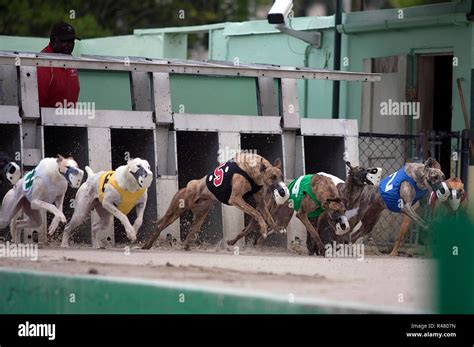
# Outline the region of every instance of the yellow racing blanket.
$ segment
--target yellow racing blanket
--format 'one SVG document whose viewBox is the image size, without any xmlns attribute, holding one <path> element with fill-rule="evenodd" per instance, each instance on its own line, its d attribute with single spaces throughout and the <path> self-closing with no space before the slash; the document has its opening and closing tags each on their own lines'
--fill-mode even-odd
<svg viewBox="0 0 474 347">
<path fill-rule="evenodd" d="M 146 188 L 139 189 L 135 192 L 130 192 L 123 188 L 119 186 L 115 178 L 115 171 L 111 170 L 107 171 L 100 176 L 98 190 L 99 201 L 102 203 L 104 197 L 105 187 L 106 184 L 109 184 L 120 194 L 121 200 L 117 207 L 120 211 L 126 215 L 133 209 L 140 198 L 142 197 L 146 190 Z"/>
</svg>

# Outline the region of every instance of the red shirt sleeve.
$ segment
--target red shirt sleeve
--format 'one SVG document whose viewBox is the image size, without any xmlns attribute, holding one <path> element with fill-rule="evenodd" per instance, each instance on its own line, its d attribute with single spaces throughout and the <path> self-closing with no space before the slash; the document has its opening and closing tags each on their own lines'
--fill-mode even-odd
<svg viewBox="0 0 474 347">
<path fill-rule="evenodd" d="M 51 68 L 47 67 L 37 68 L 38 89 L 39 105 L 41 107 L 50 107 L 49 102 L 49 96 L 51 80 L 52 79 Z"/>
</svg>

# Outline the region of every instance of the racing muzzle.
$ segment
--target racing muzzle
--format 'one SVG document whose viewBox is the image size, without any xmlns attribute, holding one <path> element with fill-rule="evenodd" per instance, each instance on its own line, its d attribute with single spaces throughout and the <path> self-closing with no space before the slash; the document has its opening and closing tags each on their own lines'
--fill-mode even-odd
<svg viewBox="0 0 474 347">
<path fill-rule="evenodd" d="M 147 188 L 151 185 L 153 178 L 153 173 L 150 171 L 139 165 L 137 171 L 133 172 L 131 172 L 141 189 L 142 188 Z"/>
<path fill-rule="evenodd" d="M 432 185 L 432 188 L 435 193 L 438 200 L 442 202 L 446 201 L 449 197 L 450 195 L 450 191 L 445 181 L 441 182 L 442 183 Z"/>
<path fill-rule="evenodd" d="M 453 189 L 450 194 L 448 202 L 450 207 L 453 210 L 451 211 L 455 211 L 459 208 L 462 198 L 462 192 L 457 190 Z"/>
<path fill-rule="evenodd" d="M 341 216 L 334 219 L 336 231 L 336 235 L 343 235 L 349 232 L 350 231 L 350 227 L 349 222 L 346 216 L 344 215 L 345 216 Z"/>
<path fill-rule="evenodd" d="M 80 169 L 74 167 L 68 166 L 66 172 L 63 174 L 71 187 L 74 188 L 79 188 L 82 182 L 84 175 L 84 171 Z"/>
<path fill-rule="evenodd" d="M 274 199 L 277 204 L 280 205 L 284 204 L 289 198 L 289 191 L 285 183 L 283 182 L 279 182 L 279 183 L 273 186 L 272 185 L 271 191 L 272 189 Z"/>
<path fill-rule="evenodd" d="M 13 185 L 14 185 L 20 180 L 21 176 L 21 170 L 19 166 L 19 165 L 14 162 L 9 162 L 5 167 L 5 176 L 8 181 Z"/>
<path fill-rule="evenodd" d="M 382 177 L 383 169 L 379 167 L 373 167 L 375 168 L 371 168 L 367 169 L 366 179 L 366 183 L 370 185 L 378 186 L 380 183 Z"/>
</svg>

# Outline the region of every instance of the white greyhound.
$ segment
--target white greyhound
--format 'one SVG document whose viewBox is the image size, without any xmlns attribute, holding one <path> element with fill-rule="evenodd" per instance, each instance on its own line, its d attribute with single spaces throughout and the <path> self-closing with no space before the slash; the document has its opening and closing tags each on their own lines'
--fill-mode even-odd
<svg viewBox="0 0 474 347">
<path fill-rule="evenodd" d="M 98 223 L 94 223 L 92 227 L 92 239 L 98 241 L 94 244 L 99 248 L 99 243 L 97 238 L 99 230 L 107 229 L 113 221 L 114 216 L 120 221 L 125 228 L 128 237 L 132 242 L 136 241 L 136 235 L 143 222 L 143 216 L 147 201 L 147 190 L 151 184 L 153 179 L 153 174 L 148 161 L 136 158 L 127 162 L 127 165 L 120 166 L 116 171 L 103 171 L 95 173 L 87 165 L 85 169 L 88 175 L 87 181 L 81 186 L 76 195 L 76 205 L 74 213 L 70 221 L 65 227 L 61 245 L 61 247 L 69 247 L 69 240 L 74 230 L 82 224 L 92 210 L 95 209 L 100 219 Z M 127 216 L 133 208 L 136 208 L 137 218 L 132 226 Z"/>
<path fill-rule="evenodd" d="M 25 174 L 23 178 L 11 189 L 7 193 L 4 198 L 2 204 L 2 210 L 0 214 L 0 229 L 7 227 L 10 223 L 10 230 L 13 242 L 20 243 L 20 234 L 17 229 L 29 227 L 31 228 L 40 227 L 44 222 L 40 211 L 46 211 L 52 213 L 54 217 L 49 228 L 50 233 L 54 232 L 58 226 L 60 222 L 66 223 L 66 218 L 63 213 L 63 201 L 68 185 L 74 188 L 78 188 L 81 184 L 84 173 L 78 166 L 77 162 L 70 158 L 65 158 L 59 155 L 58 158 L 43 158 L 35 169 Z M 22 211 L 26 214 L 27 219 L 16 220 Z"/>
<path fill-rule="evenodd" d="M 5 179 L 11 183 L 11 185 L 15 185 L 19 181 L 21 177 L 21 170 L 19 165 L 12 161 L 8 155 L 4 152 L 0 152 L 0 185 Z"/>
</svg>

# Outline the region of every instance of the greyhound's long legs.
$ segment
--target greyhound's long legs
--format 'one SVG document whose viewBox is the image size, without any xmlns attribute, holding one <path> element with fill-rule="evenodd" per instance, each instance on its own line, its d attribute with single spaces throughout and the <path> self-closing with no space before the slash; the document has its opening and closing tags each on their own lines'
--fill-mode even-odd
<svg viewBox="0 0 474 347">
<path fill-rule="evenodd" d="M 12 188 L 7 193 L 3 199 L 2 204 L 2 208 L 0 211 L 0 229 L 3 229 L 10 225 L 12 219 L 18 212 L 21 207 L 21 202 L 23 199 L 18 199 L 18 192 Z"/>
<path fill-rule="evenodd" d="M 420 217 L 418 215 L 414 210 L 410 203 L 406 204 L 406 202 L 401 209 L 401 213 L 402 213 L 407 216 L 424 229 L 427 229 L 427 225 L 425 221 Z"/>
<path fill-rule="evenodd" d="M 409 217 L 403 214 L 403 218 L 398 237 L 394 244 L 393 248 L 390 254 L 392 256 L 397 256 L 399 248 L 403 242 L 405 236 L 409 229 L 409 226 L 411 221 Z"/>
<path fill-rule="evenodd" d="M 188 210 L 190 208 L 184 204 L 181 208 L 182 201 L 186 201 L 187 192 L 187 188 L 182 188 L 175 194 L 164 216 L 157 221 L 152 234 L 148 241 L 144 245 L 141 249 L 150 249 L 158 238 L 162 230 L 163 230 L 170 225 Z"/>
<path fill-rule="evenodd" d="M 300 211 L 296 213 L 296 217 L 303 223 L 306 229 L 310 235 L 312 239 L 316 242 L 319 252 L 321 252 L 324 250 L 324 246 L 321 240 L 318 232 L 310 222 L 307 215 L 307 212 L 300 210 Z"/>
<path fill-rule="evenodd" d="M 40 226 L 44 223 L 42 214 L 40 210 L 35 210 L 31 209 L 30 204 L 26 200 L 22 200 L 20 206 L 23 210 L 23 212 L 28 218 L 17 221 L 12 221 L 11 225 L 12 224 L 16 224 L 12 229 L 12 238 L 14 233 L 18 234 L 16 237 L 19 243 L 20 240 L 20 234 L 18 229 L 22 229 L 28 227 L 34 228 Z"/>
<path fill-rule="evenodd" d="M 112 215 L 99 204 L 97 204 L 96 208 L 95 206 L 96 211 L 100 218 L 98 222 L 93 224 L 92 229 L 92 233 L 93 243 L 96 248 L 100 248 L 101 246 L 98 237 L 98 232 L 101 230 L 107 229 L 113 222 L 113 215 Z"/>
<path fill-rule="evenodd" d="M 70 238 L 74 232 L 79 226 L 83 224 L 90 212 L 94 208 L 94 204 L 88 204 L 88 206 L 77 206 L 71 219 L 64 229 L 62 238 L 61 247 L 69 247 L 69 242 Z"/>
<path fill-rule="evenodd" d="M 191 224 L 191 228 L 186 238 L 184 246 L 184 250 L 189 250 L 191 242 L 194 240 L 202 225 L 210 211 L 213 203 L 212 199 L 207 201 L 201 201 L 201 204 L 197 206 L 191 210 L 193 214 L 193 220 Z"/>
<path fill-rule="evenodd" d="M 253 229 L 254 224 L 254 220 L 252 219 L 248 225 L 233 239 L 227 241 L 227 244 L 231 246 L 235 245 L 236 242 L 242 238 L 248 235 Z"/>
<path fill-rule="evenodd" d="M 261 214 L 244 200 L 242 196 L 240 196 L 232 194 L 229 200 L 229 203 L 234 206 L 240 209 L 249 215 L 257 221 L 259 225 L 261 234 L 265 239 L 267 236 L 267 226 L 265 221 Z"/>
<path fill-rule="evenodd" d="M 256 202 L 256 207 L 257 209 L 263 217 L 270 228 L 273 229 L 275 226 L 275 222 L 271 213 L 270 212 L 270 207 L 273 207 L 271 201 L 269 202 L 265 199 L 266 197 L 263 192 L 259 192 L 254 194 L 254 198 Z"/>
</svg>

